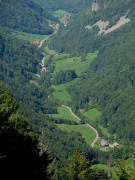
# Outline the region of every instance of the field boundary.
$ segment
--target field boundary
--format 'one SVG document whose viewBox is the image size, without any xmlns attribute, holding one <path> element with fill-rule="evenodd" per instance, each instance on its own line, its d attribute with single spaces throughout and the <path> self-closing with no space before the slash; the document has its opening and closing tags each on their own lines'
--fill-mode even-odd
<svg viewBox="0 0 135 180">
<path fill-rule="evenodd" d="M 95 132 L 96 136 L 92 143 L 91 144 L 91 145 L 93 148 L 95 144 L 99 137 L 98 131 L 92 126 L 89 124 L 85 124 Z M 64 107 L 69 110 L 69 111 L 72 115 L 73 116 L 79 121 L 81 121 L 81 119 L 72 111 L 71 107 L 61 104 L 63 105 L 60 106 Z"/>
</svg>

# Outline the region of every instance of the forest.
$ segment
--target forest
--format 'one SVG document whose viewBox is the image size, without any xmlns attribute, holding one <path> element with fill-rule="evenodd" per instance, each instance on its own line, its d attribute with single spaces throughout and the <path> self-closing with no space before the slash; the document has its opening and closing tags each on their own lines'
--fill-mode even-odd
<svg viewBox="0 0 135 180">
<path fill-rule="evenodd" d="M 134 93 L 134 58 L 135 54 L 134 47 L 134 27 L 133 29 L 135 23 L 134 18 L 135 17 L 134 10 L 135 5 L 133 1 L 127 2 L 119 1 L 119 7 L 115 0 L 107 2 L 105 1 L 107 9 L 103 7 L 101 2 L 99 2 L 100 6 L 99 10 L 95 12 L 88 12 L 87 14 L 83 11 L 72 20 L 67 28 L 60 31 L 59 32 L 50 43 L 50 47 L 56 48 L 54 47 L 57 44 L 56 50 L 61 52 L 62 50 L 68 53 L 79 55 L 86 58 L 86 53 L 90 52 L 94 50 L 98 50 L 98 54 L 95 60 L 91 64 L 86 72 L 82 75 L 80 80 L 76 84 L 69 88 L 69 92 L 71 93 L 72 97 L 72 101 L 76 109 L 89 109 L 93 107 L 98 107 L 102 112 L 101 116 L 96 124 L 100 124 L 107 128 L 112 135 L 110 139 L 116 139 L 123 144 L 128 147 L 129 144 L 134 146 L 134 130 Z M 128 16 L 131 20 L 131 21 L 115 31 L 109 34 L 101 36 L 97 35 L 98 30 L 95 26 L 90 32 L 83 27 L 87 24 L 92 23 L 92 24 L 102 18 L 104 21 L 112 19 L 115 21 L 110 23 L 112 27 L 117 21 L 129 8 L 130 10 Z M 55 43 L 56 41 L 59 43 Z"/>
<path fill-rule="evenodd" d="M 86 180 L 122 179 L 129 180 L 135 178 L 134 161 L 134 146 L 135 132 L 134 119 L 135 113 L 133 100 L 135 95 L 134 90 L 135 75 L 134 71 L 135 65 L 135 53 L 134 46 L 135 38 L 134 34 L 135 16 L 134 10 L 135 4 L 133 1 L 97 0 L 99 10 L 93 10 L 91 5 L 93 1 L 89 0 L 82 1 L 78 0 L 66 1 L 56 0 L 57 4 L 52 0 L 50 2 L 41 0 L 38 3 L 34 0 L 13 0 L 12 4 L 7 0 L 0 0 L 0 7 L 0 83 L 0 140 L 1 145 L 0 154 L 0 165 L 2 168 L 1 180 L 3 174 L 5 180 L 10 174 L 13 179 L 23 179 Z M 111 33 L 98 35 L 100 28 L 92 25 L 101 20 L 110 22 L 106 30 L 114 26 L 123 15 L 131 20 Z M 80 131 L 75 131 L 75 126 L 81 127 L 88 126 L 88 124 L 92 125 L 99 133 L 99 141 L 92 147 L 91 142 L 87 142 L 85 138 Z M 54 14 L 59 9 L 72 14 L 66 27 L 61 22 Z M 103 137 L 110 142 L 118 142 L 120 146 L 115 148 L 111 148 L 106 151 L 101 150 L 100 141 Z M 29 37 L 30 34 L 45 35 L 45 40 L 42 47 L 33 44 Z M 52 23 L 59 24 L 58 32 L 53 33 L 54 30 L 48 25 Z M 27 39 L 23 40 L 16 35 L 16 30 L 18 34 L 23 32 L 27 33 Z M 42 61 L 47 68 L 47 72 L 42 70 Z M 76 114 L 81 120 L 74 119 L 73 114 Z M 87 30 L 86 25 L 94 27 Z M 92 117 L 89 120 L 89 113 Z M 42 39 L 38 39 L 40 44 Z M 70 126 L 70 130 L 65 129 Z M 103 133 L 102 129 L 108 133 Z"/>
<path fill-rule="evenodd" d="M 0 17 L 1 21 L 0 22 L 0 26 L 6 28 L 11 31 L 20 31 L 27 32 L 35 34 L 49 34 L 53 33 L 53 29 L 50 27 L 48 22 L 49 20 L 54 21 L 56 21 L 56 18 L 54 17 L 46 11 L 45 11 L 37 4 L 30 0 L 29 1 L 23 0 L 17 1 L 19 0 L 13 0 L 11 4 L 10 1 L 11 0 L 1 0 L 0 3 Z M 23 8 L 23 12 L 22 14 L 22 10 Z"/>
<path fill-rule="evenodd" d="M 47 0 L 39 0 L 38 3 L 42 6 L 48 11 L 52 12 L 60 9 L 65 10 L 71 13 L 77 13 L 83 9 L 91 5 L 93 1 L 94 0 L 83 0 L 83 2 L 80 0 L 56 0 L 58 1 L 53 0 L 49 0 L 49 4 Z M 33 1 L 37 2 L 36 0 Z"/>
</svg>

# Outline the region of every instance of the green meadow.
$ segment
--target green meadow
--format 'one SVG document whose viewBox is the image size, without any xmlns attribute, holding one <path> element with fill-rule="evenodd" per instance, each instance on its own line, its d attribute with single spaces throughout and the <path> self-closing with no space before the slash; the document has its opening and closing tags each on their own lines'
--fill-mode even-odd
<svg viewBox="0 0 135 180">
<path fill-rule="evenodd" d="M 62 103 L 70 102 L 71 101 L 71 97 L 67 90 L 67 87 L 72 85 L 78 81 L 78 78 L 75 79 L 69 82 L 63 84 L 57 85 L 53 86 L 55 85 L 51 86 L 55 89 L 55 92 L 53 92 L 53 96 Z"/>
<path fill-rule="evenodd" d="M 94 109 L 91 109 L 85 112 L 84 115 L 88 120 L 89 123 L 95 122 L 98 117 L 100 117 L 101 113 L 97 108 L 92 108 Z M 103 134 L 104 135 L 108 137 L 112 136 L 111 135 L 108 131 L 106 127 L 105 129 L 104 127 L 100 125 L 99 127 L 101 130 Z"/>
<path fill-rule="evenodd" d="M 64 15 L 66 14 L 70 15 L 71 14 L 64 10 L 58 10 L 56 11 L 55 11 L 53 15 L 59 19 L 61 23 L 65 23 L 63 22 L 67 20 L 67 17 Z"/>
<path fill-rule="evenodd" d="M 57 53 L 55 52 L 57 51 L 53 50 L 50 49 L 46 46 L 44 50 L 45 50 L 45 54 L 46 53 L 49 55 L 55 55 Z"/>
<path fill-rule="evenodd" d="M 95 53 L 88 53 L 88 54 L 85 61 L 81 61 L 81 57 L 75 57 L 63 59 L 54 62 L 55 68 L 55 72 L 58 72 L 62 70 L 69 70 L 69 69 L 73 70 L 79 75 L 83 72 L 87 70 L 90 64 L 94 59 L 97 55 L 97 52 L 93 52 Z"/>
<path fill-rule="evenodd" d="M 99 127 L 101 130 L 104 136 L 111 137 L 112 136 L 108 131 L 108 129 L 103 127 L 104 126 L 99 126 Z"/>
<path fill-rule="evenodd" d="M 36 41 L 40 41 L 46 37 L 48 36 L 46 35 L 33 34 L 24 32 L 16 31 L 12 33 L 14 34 L 13 35 L 17 37 L 19 39 L 26 40 L 32 42 L 38 40 Z"/>
<path fill-rule="evenodd" d="M 53 59 L 54 61 L 64 59 L 66 59 L 70 57 L 70 54 L 67 54 L 63 53 L 65 54 L 60 54 L 53 57 Z"/>
<path fill-rule="evenodd" d="M 88 145 L 92 145 L 91 144 L 95 138 L 96 136 L 95 132 L 85 124 L 83 125 L 72 125 L 62 124 L 58 124 L 58 127 L 63 130 L 71 132 L 74 131 L 80 133 Z"/>
<path fill-rule="evenodd" d="M 85 117 L 87 117 L 88 121 L 91 122 L 95 122 L 98 117 L 100 117 L 101 113 L 97 108 L 92 108 L 94 109 L 91 109 L 87 111 L 84 113 Z"/>
<path fill-rule="evenodd" d="M 56 114 L 51 114 L 50 116 L 56 119 L 61 118 L 67 120 L 79 122 L 73 115 L 72 117 L 72 115 L 67 108 L 63 107 L 58 107 L 57 109 L 58 113 Z"/>
</svg>

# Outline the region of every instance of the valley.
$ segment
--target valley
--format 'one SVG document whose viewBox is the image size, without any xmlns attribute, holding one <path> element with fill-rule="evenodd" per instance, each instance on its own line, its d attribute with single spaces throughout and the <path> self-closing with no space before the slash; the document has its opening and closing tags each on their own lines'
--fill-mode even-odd
<svg viewBox="0 0 135 180">
<path fill-rule="evenodd" d="M 73 121 L 77 122 L 78 125 L 74 125 L 58 124 L 57 126 L 63 130 L 66 130 L 70 132 L 73 131 L 79 132 L 85 140 L 87 144 L 92 146 L 93 147 L 99 137 L 97 130 L 94 128 L 89 124 L 80 124 L 81 119 L 73 113 L 72 109 L 68 106 L 62 104 L 61 107 L 58 107 L 58 112 L 59 113 L 50 115 L 53 118 L 58 119 L 63 118 L 61 119 L 66 119 L 69 121 Z M 97 52 L 93 53 L 88 53 L 86 57 L 86 61 L 81 61 L 81 57 L 75 57 L 69 58 L 66 54 L 62 54 L 58 55 L 57 54 L 55 51 L 51 50 L 48 49 L 48 47 L 44 47 L 45 51 L 44 53 L 47 53 L 47 55 L 53 55 L 53 61 L 55 68 L 53 73 L 55 74 L 55 73 L 60 71 L 63 70 L 70 70 L 70 69 L 74 70 L 77 74 L 78 76 L 87 69 L 90 64 L 94 59 L 97 55 Z M 54 96 L 59 102 L 64 103 L 72 103 L 71 101 L 71 97 L 67 90 L 68 86 L 70 86 L 74 84 L 78 79 L 78 78 L 74 80 L 60 85 L 54 86 L 52 87 L 56 90 L 55 91 L 53 94 Z M 51 35 L 42 39 L 41 40 L 39 45 L 38 48 L 42 48 L 43 44 L 51 37 L 56 34 L 59 29 L 58 27 L 55 32 Z M 42 60 L 44 63 L 45 64 L 46 55 L 45 55 Z M 66 55 L 68 57 L 65 59 Z"/>
<path fill-rule="evenodd" d="M 17 171 L 23 175 L 24 179 L 55 180 L 99 180 L 128 180 L 135 179 L 134 152 L 135 140 L 135 100 L 135 88 L 134 84 L 135 80 L 135 50 L 134 46 L 135 38 L 135 4 L 133 0 L 128 1 L 116 0 L 50 0 L 49 2 L 46 0 L 28 0 L 13 0 L 13 4 L 8 0 L 0 0 L 0 7 L 0 76 L 0 140 L 1 144 L 0 157 L 0 162 L 4 168 L 5 180 L 9 173 L 14 180 L 18 179 Z M 8 164 L 7 169 L 4 163 Z M 26 164 L 25 168 L 22 164 Z"/>
</svg>

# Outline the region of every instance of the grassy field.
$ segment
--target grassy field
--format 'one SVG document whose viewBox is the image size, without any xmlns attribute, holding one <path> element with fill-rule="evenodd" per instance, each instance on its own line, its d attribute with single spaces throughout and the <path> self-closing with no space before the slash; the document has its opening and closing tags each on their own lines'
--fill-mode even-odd
<svg viewBox="0 0 135 180">
<path fill-rule="evenodd" d="M 96 121 L 96 120 L 101 114 L 101 112 L 96 108 L 92 108 L 94 109 L 91 109 L 84 113 L 85 117 L 87 117 L 89 121 L 89 122 Z"/>
<path fill-rule="evenodd" d="M 70 102 L 71 101 L 71 97 L 67 90 L 67 87 L 72 85 L 78 81 L 78 78 L 77 78 L 72 81 L 59 85 L 52 86 L 55 90 L 55 92 L 53 94 L 55 98 L 59 100 L 59 101 L 63 103 Z"/>
<path fill-rule="evenodd" d="M 61 118 L 66 120 L 75 121 L 78 123 L 79 121 L 73 116 L 71 114 L 68 109 L 67 109 L 64 107 L 59 107 L 57 108 L 58 114 L 51 114 L 50 116 L 57 119 L 57 118 Z"/>
<path fill-rule="evenodd" d="M 54 12 L 56 13 L 52 14 L 59 19 L 61 23 L 65 23 L 63 22 L 69 19 L 65 16 L 65 14 L 70 15 L 71 15 L 71 14 L 64 10 L 58 10 Z"/>
<path fill-rule="evenodd" d="M 98 117 L 100 117 L 101 113 L 97 108 L 92 108 L 94 109 L 91 109 L 84 113 L 85 117 L 87 117 L 87 118 L 89 122 L 89 123 L 94 122 L 95 122 Z M 104 126 L 99 126 L 99 127 L 101 130 L 103 134 L 104 135 L 108 137 L 112 136 L 111 135 L 108 131 L 107 128 L 102 127 Z"/>
<path fill-rule="evenodd" d="M 104 126 L 99 126 L 99 127 L 101 130 L 103 134 L 104 135 L 108 137 L 109 137 L 113 136 L 108 132 L 108 129 L 103 127 Z"/>
<path fill-rule="evenodd" d="M 34 34 L 23 32 L 15 31 L 17 32 L 13 32 L 13 35 L 20 39 L 25 40 L 32 42 L 36 40 L 40 41 L 44 38 L 48 36 L 46 35 L 42 35 Z"/>
<path fill-rule="evenodd" d="M 55 50 L 51 50 L 47 47 L 45 47 L 45 53 L 49 54 L 50 55 L 55 55 L 56 53 L 56 51 Z"/>
<path fill-rule="evenodd" d="M 55 72 L 58 72 L 62 70 L 68 70 L 70 69 L 75 70 L 75 71 L 78 75 L 87 70 L 89 65 L 90 65 L 90 64 L 94 59 L 97 55 L 97 52 L 93 53 L 89 53 L 87 56 L 85 61 L 81 61 L 81 57 L 75 57 L 63 59 L 54 62 L 55 64 Z"/>
<path fill-rule="evenodd" d="M 88 145 L 92 145 L 91 144 L 96 136 L 95 132 L 90 128 L 86 125 L 72 125 L 58 124 L 58 127 L 63 130 L 70 131 L 68 132 L 76 131 L 74 132 L 79 132 L 85 140 Z"/>
<path fill-rule="evenodd" d="M 54 62 L 55 61 L 63 59 L 66 59 L 70 57 L 70 54 L 67 54 L 63 53 L 65 54 L 60 54 L 56 56 L 53 57 Z"/>
</svg>

